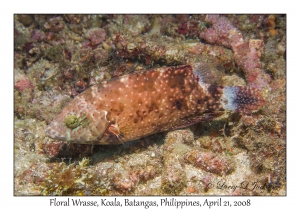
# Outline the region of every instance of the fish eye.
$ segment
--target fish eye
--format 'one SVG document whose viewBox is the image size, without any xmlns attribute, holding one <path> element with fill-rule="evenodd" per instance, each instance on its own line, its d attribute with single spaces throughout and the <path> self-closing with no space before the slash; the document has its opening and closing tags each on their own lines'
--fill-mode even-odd
<svg viewBox="0 0 300 210">
<path fill-rule="evenodd" d="M 71 129 L 73 129 L 79 126 L 80 125 L 80 121 L 76 115 L 68 115 L 65 119 L 64 121 L 67 127 Z"/>
</svg>

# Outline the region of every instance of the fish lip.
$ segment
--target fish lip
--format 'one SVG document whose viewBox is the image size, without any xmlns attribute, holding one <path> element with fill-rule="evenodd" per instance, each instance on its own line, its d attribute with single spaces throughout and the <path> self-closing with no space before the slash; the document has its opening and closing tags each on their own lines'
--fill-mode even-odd
<svg viewBox="0 0 300 210">
<path fill-rule="evenodd" d="M 53 130 L 50 126 L 47 126 L 46 131 L 47 132 L 45 132 L 47 137 L 54 138 L 56 137 L 52 134 L 51 134 Z"/>
<path fill-rule="evenodd" d="M 50 133 L 51 129 L 49 125 L 48 127 L 47 125 L 46 130 L 45 132 L 48 137 L 50 137 L 51 134 Z"/>
<path fill-rule="evenodd" d="M 46 130 L 45 134 L 46 132 L 46 136 L 50 137 L 48 138 L 57 139 L 61 139 L 60 135 L 59 137 L 59 131 L 58 133 L 55 129 L 54 130 L 52 125 L 51 127 L 51 124 L 47 126 Z"/>
</svg>

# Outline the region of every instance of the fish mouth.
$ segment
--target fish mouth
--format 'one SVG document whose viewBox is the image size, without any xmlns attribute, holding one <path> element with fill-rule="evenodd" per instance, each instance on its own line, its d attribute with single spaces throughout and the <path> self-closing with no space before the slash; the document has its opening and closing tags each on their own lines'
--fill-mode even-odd
<svg viewBox="0 0 300 210">
<path fill-rule="evenodd" d="M 65 140 L 65 138 L 60 136 L 59 132 L 54 129 L 53 128 L 50 124 L 48 127 L 47 125 L 46 132 L 46 136 L 50 137 L 49 138 L 61 140 Z"/>
</svg>

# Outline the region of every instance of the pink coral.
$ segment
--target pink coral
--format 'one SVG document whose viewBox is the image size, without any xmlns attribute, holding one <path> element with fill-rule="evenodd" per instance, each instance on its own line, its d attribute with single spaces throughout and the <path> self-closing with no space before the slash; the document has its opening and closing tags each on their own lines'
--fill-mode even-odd
<svg viewBox="0 0 300 210">
<path fill-rule="evenodd" d="M 44 40 L 46 36 L 45 36 L 44 32 L 40 31 L 42 30 L 34 29 L 32 32 L 31 37 L 32 41 L 42 41 Z"/>
<path fill-rule="evenodd" d="M 205 30 L 200 33 L 200 38 L 201 38 L 212 44 L 218 44 L 227 47 L 231 48 L 234 52 L 234 57 L 235 61 L 239 67 L 243 70 L 246 75 L 246 79 L 251 87 L 255 87 L 260 89 L 266 86 L 270 79 L 268 75 L 265 74 L 261 68 L 260 58 L 263 45 L 263 40 L 253 40 L 245 41 L 242 34 L 226 17 L 217 15 L 207 15 L 206 20 L 207 22 L 212 23 L 212 27 Z"/>
<path fill-rule="evenodd" d="M 218 175 L 223 175 L 230 174 L 234 169 L 235 165 L 233 161 L 228 157 L 221 155 L 217 155 L 216 153 L 208 152 L 203 152 L 198 150 L 194 150 L 192 151 L 187 153 L 185 157 L 185 160 L 193 164 L 193 165 L 202 169 L 205 171 L 217 174 Z"/>
<path fill-rule="evenodd" d="M 97 45 L 101 43 L 105 40 L 106 36 L 106 33 L 104 29 L 100 28 L 93 28 L 89 30 L 88 30 L 86 34 L 85 35 L 86 38 L 90 40 L 92 45 Z"/>
<path fill-rule="evenodd" d="M 16 81 L 14 85 L 14 88 L 21 92 L 25 90 L 25 89 L 32 88 L 33 86 L 30 81 L 27 77 L 23 77 L 25 78 Z"/>
</svg>

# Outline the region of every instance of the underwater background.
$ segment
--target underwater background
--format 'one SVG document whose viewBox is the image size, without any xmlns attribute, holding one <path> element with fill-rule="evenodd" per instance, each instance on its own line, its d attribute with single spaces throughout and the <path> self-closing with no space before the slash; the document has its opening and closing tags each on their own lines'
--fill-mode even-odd
<svg viewBox="0 0 300 210">
<path fill-rule="evenodd" d="M 286 15 L 275 14 L 219 15 L 111 15 L 44 15 L 16 14 L 14 18 L 14 195 L 286 195 Z M 240 85 L 253 87 L 261 90 L 267 104 L 258 111 L 250 114 L 226 113 L 221 117 L 211 121 L 203 122 L 178 130 L 156 134 L 139 140 L 119 145 L 104 146 L 73 144 L 48 138 L 45 134 L 46 127 L 72 99 L 91 86 L 131 73 L 161 67 L 182 65 L 197 62 L 211 63 L 220 65 L 225 73 L 218 85 Z"/>
</svg>

